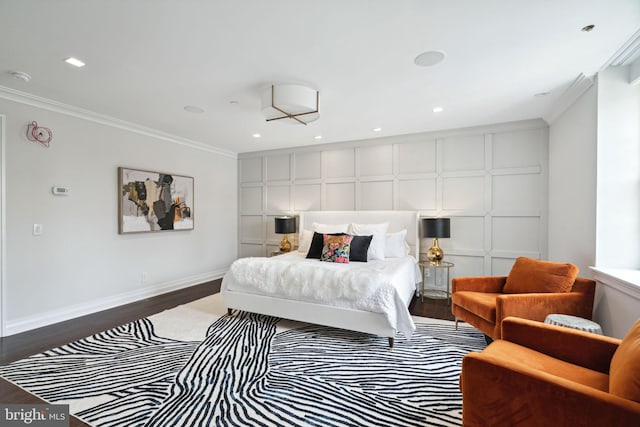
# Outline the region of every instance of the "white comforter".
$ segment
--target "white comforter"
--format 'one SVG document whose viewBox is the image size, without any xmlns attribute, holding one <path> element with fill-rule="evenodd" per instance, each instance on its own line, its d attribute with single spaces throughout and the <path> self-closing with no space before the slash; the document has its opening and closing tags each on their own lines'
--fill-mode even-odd
<svg viewBox="0 0 640 427">
<path fill-rule="evenodd" d="M 354 262 L 347 264 L 324 262 L 314 259 L 306 259 L 304 254 L 293 252 L 288 254 L 270 258 L 243 258 L 234 262 L 222 282 L 222 291 L 236 291 L 354 309 L 384 314 L 391 326 L 410 339 L 415 327 L 407 307 L 406 296 L 412 294 L 420 280 L 420 272 L 413 257 L 394 258 L 363 263 Z"/>
</svg>

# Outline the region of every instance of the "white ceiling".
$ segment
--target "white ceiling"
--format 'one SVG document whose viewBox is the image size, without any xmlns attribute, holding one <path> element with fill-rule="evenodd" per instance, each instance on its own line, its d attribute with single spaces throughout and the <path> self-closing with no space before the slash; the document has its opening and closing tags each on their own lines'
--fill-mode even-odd
<svg viewBox="0 0 640 427">
<path fill-rule="evenodd" d="M 588 76 L 599 70 L 640 28 L 640 1 L 636 0 L 275 0 L 198 1 L 192 0 L 0 0 L 0 85 L 230 151 L 244 152 L 471 126 L 548 116 L 561 95 L 582 73 Z M 303 83 L 320 90 L 320 119 L 307 126 L 265 122 L 260 110 L 260 94 L 273 83 Z M 429 69 L 414 65 L 415 56 L 430 49 L 446 52 L 445 61 Z M 11 77 L 10 71 L 24 71 L 33 77 L 28 84 Z M 72 55 L 88 64 L 79 70 L 62 61 Z M 193 104 L 206 110 L 201 114 L 187 113 L 182 107 Z M 592 32 L 580 31 L 588 23 L 596 26 Z M 441 114 L 431 112 L 436 105 L 445 108 Z M 534 97 L 539 92 L 549 92 L 548 96 Z"/>
</svg>

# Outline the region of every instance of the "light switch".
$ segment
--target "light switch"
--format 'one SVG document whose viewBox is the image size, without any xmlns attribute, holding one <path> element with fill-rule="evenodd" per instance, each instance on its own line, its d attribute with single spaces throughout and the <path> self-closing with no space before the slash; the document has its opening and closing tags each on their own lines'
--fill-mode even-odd
<svg viewBox="0 0 640 427">
<path fill-rule="evenodd" d="M 33 224 L 33 235 L 36 236 L 42 235 L 43 231 L 43 224 Z"/>
</svg>

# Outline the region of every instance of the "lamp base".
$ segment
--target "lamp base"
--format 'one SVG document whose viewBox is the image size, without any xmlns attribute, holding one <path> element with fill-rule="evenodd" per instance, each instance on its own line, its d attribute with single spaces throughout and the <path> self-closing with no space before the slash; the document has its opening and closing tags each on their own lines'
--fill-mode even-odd
<svg viewBox="0 0 640 427">
<path fill-rule="evenodd" d="M 280 252 L 288 252 L 290 251 L 292 246 L 288 239 L 288 235 L 286 234 L 285 234 L 282 239 L 280 243 Z"/>
<path fill-rule="evenodd" d="M 438 241 L 438 237 L 433 239 L 432 247 L 428 250 L 427 254 L 427 258 L 430 263 L 436 264 L 440 264 L 444 257 L 444 252 L 439 246 Z"/>
</svg>

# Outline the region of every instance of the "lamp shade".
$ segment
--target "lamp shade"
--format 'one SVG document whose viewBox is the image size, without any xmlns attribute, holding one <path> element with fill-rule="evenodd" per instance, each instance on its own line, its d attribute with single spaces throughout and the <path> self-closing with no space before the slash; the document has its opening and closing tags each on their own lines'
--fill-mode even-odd
<svg viewBox="0 0 640 427">
<path fill-rule="evenodd" d="M 319 118 L 319 92 L 312 88 L 300 85 L 285 84 L 281 85 L 273 85 L 262 93 L 262 111 L 267 121 L 280 120 L 285 123 L 296 124 L 306 124 L 314 121 Z"/>
<path fill-rule="evenodd" d="M 425 218 L 422 220 L 423 230 L 423 237 L 432 238 L 450 238 L 450 218 Z"/>
<path fill-rule="evenodd" d="M 295 233 L 296 229 L 296 221 L 295 217 L 289 216 L 284 216 L 280 217 L 275 217 L 275 234 L 290 234 Z"/>
</svg>

